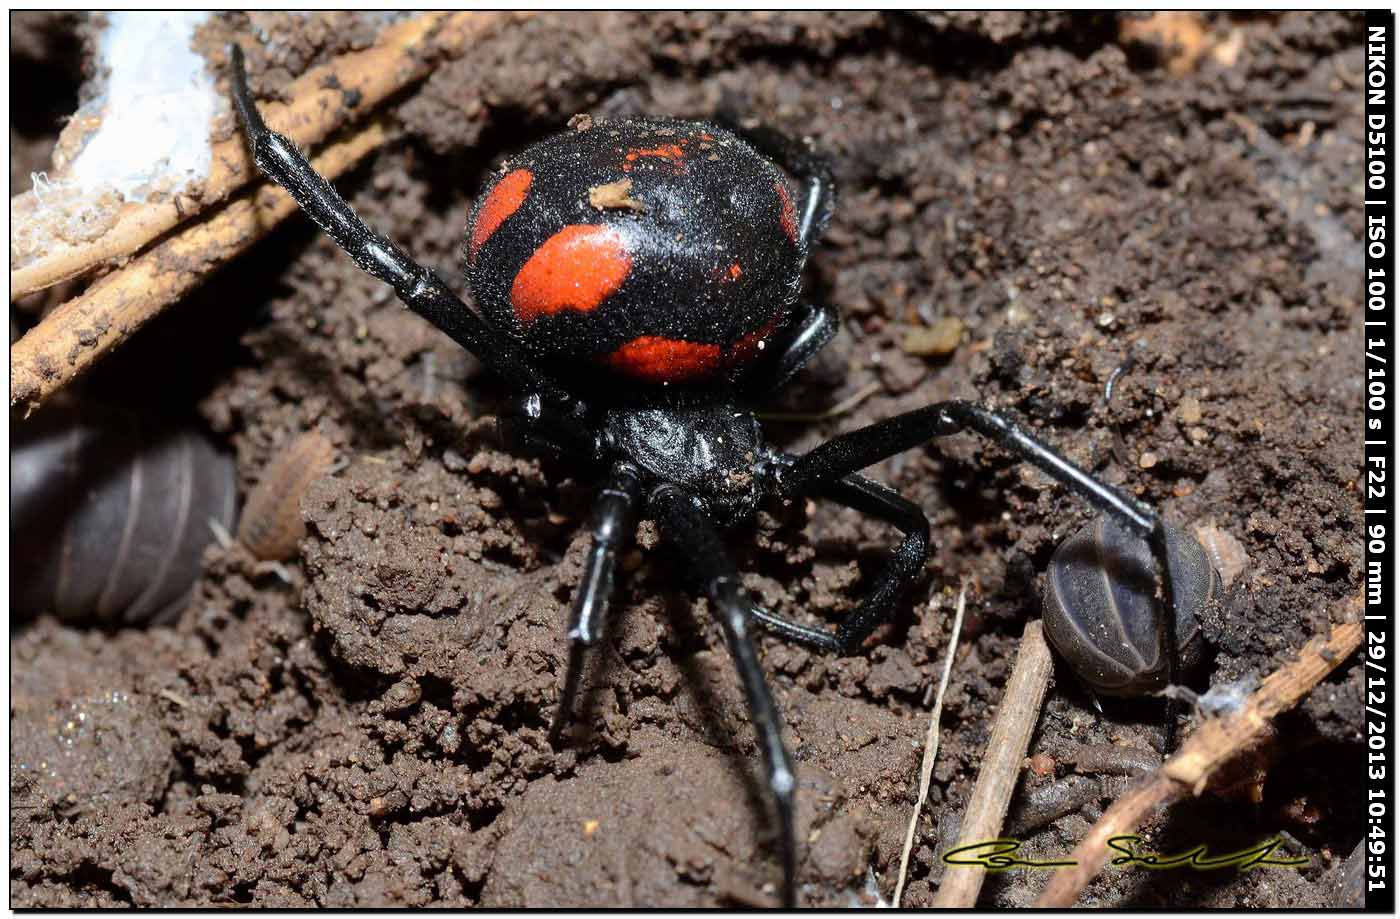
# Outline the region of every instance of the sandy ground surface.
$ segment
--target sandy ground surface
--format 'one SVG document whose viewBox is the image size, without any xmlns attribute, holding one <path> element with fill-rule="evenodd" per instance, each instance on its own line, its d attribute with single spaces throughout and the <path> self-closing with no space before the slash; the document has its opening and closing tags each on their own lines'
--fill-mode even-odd
<svg viewBox="0 0 1400 919">
<path fill-rule="evenodd" d="M 295 219 L 101 367 L 93 385 L 198 418 L 235 454 L 244 491 L 300 431 L 321 430 L 344 461 L 303 495 L 308 534 L 285 580 L 238 548 L 210 548 L 196 600 L 172 627 L 104 632 L 33 618 L 12 627 L 12 906 L 736 905 L 770 902 L 779 877 L 750 728 L 736 679 L 706 605 L 677 591 L 674 560 L 645 523 L 619 589 L 613 628 L 588 668 L 580 723 L 557 748 L 546 739 L 566 656 L 564 623 L 583 557 L 592 483 L 566 466 L 516 458 L 499 445 L 492 412 L 506 392 L 445 337 L 403 309 L 304 221 Z M 1009 15 L 547 15 L 499 29 L 388 106 L 405 137 L 339 183 L 358 210 L 446 277 L 455 277 L 466 216 L 492 165 L 583 111 L 598 116 L 747 114 L 811 137 L 834 158 L 841 194 L 832 228 L 809 262 L 805 290 L 844 312 L 844 333 L 765 410 L 818 413 L 877 383 L 853 411 L 815 423 L 769 422 L 771 440 L 799 452 L 840 431 L 945 397 L 978 398 L 1016 415 L 1084 466 L 1159 507 L 1178 526 L 1216 525 L 1239 541 L 1248 563 L 1204 628 L 1211 652 L 1195 686 L 1262 676 L 1327 624 L 1360 585 L 1360 211 L 1362 18 L 1345 14 L 1213 17 L 1174 49 L 1124 35 L 1145 27 L 1112 16 Z M 972 785 L 1024 622 L 1039 615 L 1041 577 L 1056 544 L 1090 517 L 1087 507 L 985 443 L 965 435 L 912 450 L 871 470 L 927 510 L 934 543 L 920 583 L 862 656 L 830 659 L 764 636 L 761 651 L 800 768 L 800 894 L 805 905 L 861 905 L 890 892 L 917 785 L 928 688 L 937 678 L 959 585 L 969 585 L 969 611 L 943 716 L 944 740 L 913 854 L 905 905 L 928 904 Z M 1149 843 L 1165 852 L 1202 842 L 1225 849 L 1283 833 L 1304 870 L 1107 872 L 1084 895 L 1091 906 L 1337 906 L 1336 870 L 1360 839 L 1361 672 L 1348 663 L 1281 722 L 1271 758 L 1236 788 L 1182 805 L 1147 826 Z M 1153 705 L 1095 704 L 1062 669 L 1049 696 L 1010 820 L 1035 857 L 1065 854 L 1128 779 L 1075 770 L 1087 751 L 1113 744 L 1139 760 L 1161 745 L 1160 713 Z M 856 605 L 895 533 L 844 510 L 812 504 L 770 508 L 730 540 L 757 597 L 806 621 L 831 624 Z M 11 64 L 34 94 L 14 101 L 11 183 L 39 169 L 77 95 L 82 57 L 70 18 L 16 15 Z M 251 30 L 261 41 L 249 67 L 265 98 L 310 66 L 371 40 L 375 25 L 347 16 L 229 15 L 206 30 L 210 48 Z M 1031 903 L 1045 875 L 1010 871 L 985 885 L 981 903 L 1006 908 Z M 962 323 L 957 349 L 930 359 L 905 351 L 908 332 L 951 318 Z M 1134 363 L 1105 409 L 1103 382 L 1131 354 Z"/>
</svg>

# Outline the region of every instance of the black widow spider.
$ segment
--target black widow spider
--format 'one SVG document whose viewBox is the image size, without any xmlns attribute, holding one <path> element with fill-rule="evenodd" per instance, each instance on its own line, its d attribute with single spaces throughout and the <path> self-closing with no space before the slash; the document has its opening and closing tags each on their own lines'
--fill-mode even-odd
<svg viewBox="0 0 1400 919">
<path fill-rule="evenodd" d="M 617 557 L 642 516 L 651 518 L 686 559 L 697 589 L 709 598 L 744 689 L 777 812 L 785 905 L 795 905 L 794 769 L 749 630 L 753 624 L 824 651 L 853 655 L 876 626 L 888 619 L 926 558 L 930 525 L 919 507 L 858 471 L 930 439 L 971 430 L 1033 464 L 1149 542 L 1157 559 L 1159 591 L 1171 609 L 1164 526 L 1152 508 L 1095 479 L 1014 423 L 970 401 L 939 402 L 842 435 L 799 457 L 769 449 L 749 404 L 789 380 L 838 331 L 838 314 L 829 306 L 796 306 L 805 258 L 832 211 L 834 192 L 829 168 L 805 145 L 763 128 L 738 136 L 714 124 L 670 120 L 574 122 L 575 129 L 536 144 L 511 160 L 478 201 L 467 240 L 467 278 L 486 319 L 466 306 L 435 274 L 364 223 L 286 138 L 267 129 L 249 94 L 241 49 L 231 47 L 233 99 L 260 171 L 290 192 L 300 206 L 363 270 L 392 286 L 402 303 L 456 340 L 521 394 L 502 422 L 515 445 L 534 452 L 555 452 L 601 473 L 604 483 L 594 506 L 592 546 L 571 614 L 569 655 L 554 734 L 572 711 L 585 651 L 599 638 L 612 592 Z M 721 531 L 753 516 L 762 498 L 823 497 L 895 525 L 904 534 L 867 598 L 832 632 L 787 620 L 752 603 L 722 542 Z M 1164 647 L 1176 650 L 1175 615 L 1160 616 Z M 799 181 L 800 194 L 793 196 L 787 175 Z"/>
</svg>

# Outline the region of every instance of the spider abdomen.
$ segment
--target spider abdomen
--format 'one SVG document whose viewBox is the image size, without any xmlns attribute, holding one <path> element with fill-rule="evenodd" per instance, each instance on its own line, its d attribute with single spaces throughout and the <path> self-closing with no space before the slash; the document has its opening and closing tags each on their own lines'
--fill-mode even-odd
<svg viewBox="0 0 1400 919">
<path fill-rule="evenodd" d="M 474 295 L 491 322 L 520 341 L 534 358 L 554 362 L 556 372 L 595 373 L 601 369 L 643 384 L 704 384 L 741 371 L 759 354 L 797 296 L 805 253 L 792 192 L 784 172 L 745 141 L 714 124 L 673 120 L 603 121 L 541 141 L 510 161 L 477 203 L 467 234 L 467 273 Z"/>
</svg>

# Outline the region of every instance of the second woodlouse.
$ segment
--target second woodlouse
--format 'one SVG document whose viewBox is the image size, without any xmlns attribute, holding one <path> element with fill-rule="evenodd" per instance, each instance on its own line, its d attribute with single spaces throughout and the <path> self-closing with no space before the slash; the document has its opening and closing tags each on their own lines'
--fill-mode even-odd
<svg viewBox="0 0 1400 919">
<path fill-rule="evenodd" d="M 239 521 L 237 537 L 257 558 L 270 561 L 284 560 L 295 554 L 300 540 L 306 533 L 300 509 L 301 498 L 310 484 L 327 471 L 335 458 L 331 442 L 317 431 L 309 431 L 297 437 L 270 461 L 248 498 Z"/>
</svg>

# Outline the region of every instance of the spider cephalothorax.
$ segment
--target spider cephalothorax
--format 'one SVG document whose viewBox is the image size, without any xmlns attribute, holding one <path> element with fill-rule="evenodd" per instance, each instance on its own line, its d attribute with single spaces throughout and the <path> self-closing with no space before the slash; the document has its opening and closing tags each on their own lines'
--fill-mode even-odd
<svg viewBox="0 0 1400 919">
<path fill-rule="evenodd" d="M 939 402 L 842 435 L 799 457 L 767 447 L 751 406 L 785 382 L 834 336 L 839 320 L 833 307 L 799 303 L 799 280 L 806 256 L 832 208 L 832 185 L 826 165 L 803 144 L 759 128 L 740 137 L 710 123 L 667 120 L 576 123 L 573 130 L 535 144 L 508 162 L 481 197 L 466 234 L 467 276 L 484 316 L 468 308 L 431 272 L 363 223 L 286 138 L 266 129 L 248 93 L 240 50 L 234 47 L 233 94 L 259 169 L 292 193 L 299 204 L 365 271 L 392 285 L 400 300 L 478 357 L 519 393 L 501 417 L 512 441 L 523 449 L 561 453 L 603 482 L 594 507 L 592 545 L 571 614 L 570 652 L 555 728 L 570 715 L 585 651 L 598 637 L 611 595 L 617 558 L 643 516 L 652 519 L 686 559 L 685 574 L 713 606 L 750 707 L 775 807 L 786 904 L 796 903 L 795 772 L 749 630 L 754 624 L 828 652 L 855 654 L 875 627 L 888 618 L 925 561 L 930 527 L 920 508 L 858 471 L 934 437 L 972 430 L 1040 468 L 1150 543 L 1161 570 L 1167 565 L 1165 526 L 1151 508 L 1090 476 L 1012 422 L 970 401 Z M 720 535 L 723 528 L 748 519 L 766 496 L 825 498 L 891 523 L 904 533 L 866 599 L 833 632 L 782 618 L 752 603 Z M 1176 649 L 1175 616 L 1160 616 L 1163 647 Z M 1159 577 L 1170 609 L 1172 579 Z"/>
</svg>

